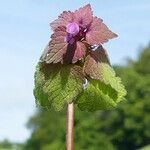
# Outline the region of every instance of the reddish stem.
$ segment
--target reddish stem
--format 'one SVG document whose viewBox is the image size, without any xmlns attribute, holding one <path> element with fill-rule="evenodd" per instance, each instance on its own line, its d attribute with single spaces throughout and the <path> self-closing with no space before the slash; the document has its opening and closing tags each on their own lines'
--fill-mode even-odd
<svg viewBox="0 0 150 150">
<path fill-rule="evenodd" d="M 74 150 L 74 104 L 73 103 L 69 103 L 68 106 L 67 115 L 66 130 L 66 150 Z"/>
</svg>

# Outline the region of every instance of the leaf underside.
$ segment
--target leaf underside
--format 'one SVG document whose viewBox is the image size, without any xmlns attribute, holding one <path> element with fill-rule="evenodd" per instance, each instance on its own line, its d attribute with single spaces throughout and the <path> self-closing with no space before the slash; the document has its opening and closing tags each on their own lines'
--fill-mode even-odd
<svg viewBox="0 0 150 150">
<path fill-rule="evenodd" d="M 37 66 L 35 76 L 35 84 L 34 93 L 36 100 L 36 104 L 39 106 L 45 107 L 49 109 L 49 108 L 54 107 L 54 109 L 59 111 L 60 110 L 64 107 L 65 104 L 70 102 L 76 99 L 77 95 L 82 92 L 83 88 L 84 78 L 81 67 L 74 65 L 51 64 L 44 64 L 39 63 Z"/>
</svg>

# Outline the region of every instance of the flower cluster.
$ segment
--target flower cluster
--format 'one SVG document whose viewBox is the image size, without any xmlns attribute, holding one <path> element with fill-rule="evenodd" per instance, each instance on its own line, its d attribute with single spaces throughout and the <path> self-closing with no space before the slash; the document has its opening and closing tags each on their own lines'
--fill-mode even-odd
<svg viewBox="0 0 150 150">
<path fill-rule="evenodd" d="M 87 46 L 100 45 L 106 42 L 110 39 L 117 37 L 117 35 L 111 31 L 109 29 L 103 22 L 103 20 L 94 16 L 93 15 L 92 10 L 90 4 L 87 5 L 74 12 L 69 11 L 65 11 L 59 16 L 57 20 L 54 21 L 50 24 L 54 32 L 52 36 L 51 35 L 51 40 L 47 46 L 41 58 L 41 60 L 46 62 L 47 63 L 56 63 L 61 62 L 62 64 L 65 63 L 75 63 L 85 57 L 87 52 Z"/>
</svg>

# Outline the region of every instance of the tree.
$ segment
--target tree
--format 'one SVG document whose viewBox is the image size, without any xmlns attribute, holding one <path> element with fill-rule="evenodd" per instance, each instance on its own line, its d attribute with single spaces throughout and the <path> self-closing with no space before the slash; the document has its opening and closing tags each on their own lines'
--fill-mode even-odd
<svg viewBox="0 0 150 150">
<path fill-rule="evenodd" d="M 7 149 L 11 149 L 12 147 L 12 143 L 6 139 L 5 139 L 1 142 L 0 143 L 0 150 L 2 148 Z"/>
<path fill-rule="evenodd" d="M 149 117 L 150 109 L 150 59 L 150 45 L 141 52 L 137 61 L 131 61 L 125 66 L 116 66 L 115 69 L 118 75 L 122 78 L 123 82 L 126 87 L 128 94 L 126 98 L 127 100 L 121 103 L 120 104 L 117 109 L 112 110 L 108 111 L 100 111 L 93 113 L 82 112 L 76 108 L 75 119 L 75 150 L 116 150 L 134 150 L 138 148 L 142 147 L 150 143 L 150 115 Z M 28 123 L 28 127 L 31 129 L 32 133 L 26 144 L 25 149 L 32 150 L 52 150 L 65 149 L 65 111 L 61 112 L 48 111 L 39 109 L 34 116 L 31 117 Z"/>
<path fill-rule="evenodd" d="M 6 139 L 4 139 L 4 140 L 0 142 L 0 150 L 15 150 L 13 149 L 18 150 L 23 150 L 24 145 L 19 143 L 13 143 Z"/>
</svg>

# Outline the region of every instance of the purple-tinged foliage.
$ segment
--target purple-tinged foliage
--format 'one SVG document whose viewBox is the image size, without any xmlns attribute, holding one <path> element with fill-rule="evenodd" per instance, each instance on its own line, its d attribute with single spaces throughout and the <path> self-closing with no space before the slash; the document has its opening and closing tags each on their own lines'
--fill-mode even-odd
<svg viewBox="0 0 150 150">
<path fill-rule="evenodd" d="M 116 75 L 113 69 L 110 64 L 108 56 L 106 51 L 101 45 L 106 42 L 110 39 L 117 37 L 117 35 L 111 31 L 109 29 L 103 22 L 102 19 L 93 16 L 92 10 L 90 4 L 85 6 L 74 12 L 69 11 L 65 11 L 59 16 L 57 20 L 53 21 L 50 25 L 54 33 L 53 33 L 50 41 L 46 47 L 42 55 L 35 74 L 35 85 L 34 94 L 36 99 L 36 103 L 41 106 L 48 108 L 52 106 L 57 110 L 61 110 L 65 104 L 74 101 L 78 106 L 82 110 L 93 111 L 101 109 L 108 109 L 116 106 L 117 103 L 123 99 L 126 94 L 124 87 L 121 82 L 120 78 L 116 77 Z"/>
<path fill-rule="evenodd" d="M 107 52 L 106 51 L 102 46 L 99 46 L 95 51 L 91 51 L 87 57 L 86 56 L 85 62 L 83 67 L 83 71 L 86 77 L 87 75 L 87 79 L 89 77 L 92 79 L 103 80 L 103 77 L 101 75 L 103 74 L 101 73 L 103 69 L 102 67 L 104 66 L 101 64 L 106 64 L 110 65 L 110 64 Z"/>
<path fill-rule="evenodd" d="M 57 20 L 54 21 L 50 24 L 54 32 L 44 54 L 42 57 L 42 61 L 44 61 L 47 63 L 55 63 L 59 62 L 64 63 L 75 63 L 79 60 L 80 60 L 86 55 L 87 51 L 87 44 L 90 45 L 100 45 L 115 37 L 117 37 L 117 35 L 109 30 L 107 26 L 103 23 L 102 19 L 96 18 L 98 17 L 93 16 L 92 10 L 90 4 L 89 4 L 79 9 L 74 12 L 66 11 L 65 11 L 59 16 Z M 84 44 L 87 43 L 86 45 Z M 67 60 L 65 59 L 68 58 Z"/>
</svg>

